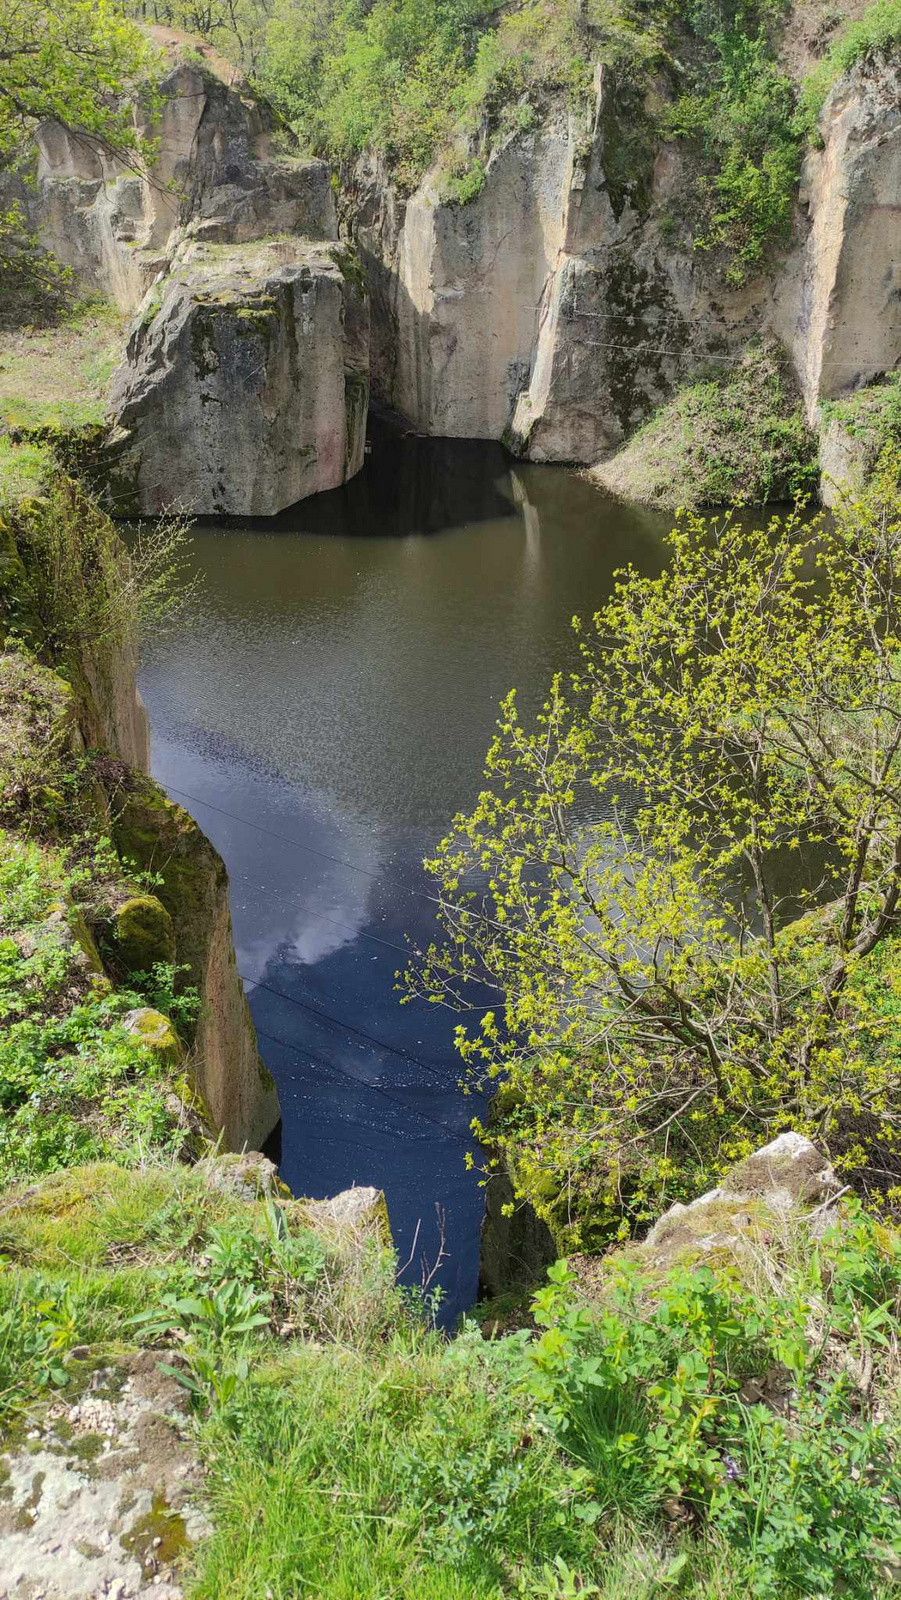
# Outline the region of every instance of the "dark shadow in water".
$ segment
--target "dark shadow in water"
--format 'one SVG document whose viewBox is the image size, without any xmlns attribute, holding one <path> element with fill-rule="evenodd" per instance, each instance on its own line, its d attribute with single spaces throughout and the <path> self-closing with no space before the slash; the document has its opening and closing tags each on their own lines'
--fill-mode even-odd
<svg viewBox="0 0 901 1600">
<path fill-rule="evenodd" d="M 575 659 L 569 619 L 598 607 L 610 591 L 613 571 L 629 560 L 645 572 L 660 570 L 665 519 L 614 504 L 575 473 L 511 462 L 497 445 L 407 437 L 378 445 L 360 475 L 344 489 L 303 502 L 270 522 L 195 525 L 191 553 L 201 584 L 190 612 L 147 650 L 140 683 L 151 715 L 153 772 L 195 816 L 223 854 L 231 875 L 236 944 L 264 1056 L 277 1080 L 283 1109 L 282 1169 L 294 1192 L 325 1196 L 353 1183 L 384 1187 L 401 1261 L 414 1254 L 405 1277 L 415 1283 L 438 1249 L 436 1203 L 446 1214 L 445 1316 L 450 1319 L 475 1299 L 483 1192 L 465 1160 L 475 1102 L 460 1091 L 453 1013 L 420 1003 L 402 1006 L 395 974 L 405 965 L 408 936 L 420 945 L 435 933 L 430 885 L 421 865 L 458 811 L 474 802 L 501 695 L 515 685 L 526 710 L 541 700 L 554 670 Z"/>
<path fill-rule="evenodd" d="M 503 447 L 487 441 L 422 439 L 413 432 L 402 431 L 375 416 L 371 419 L 365 469 L 336 491 L 312 497 L 271 518 L 249 519 L 243 526 L 265 533 L 303 531 L 309 534 L 342 534 L 393 538 L 435 534 L 467 524 L 487 523 L 518 515 L 510 495 L 498 489 L 509 473 L 510 459 Z"/>
</svg>

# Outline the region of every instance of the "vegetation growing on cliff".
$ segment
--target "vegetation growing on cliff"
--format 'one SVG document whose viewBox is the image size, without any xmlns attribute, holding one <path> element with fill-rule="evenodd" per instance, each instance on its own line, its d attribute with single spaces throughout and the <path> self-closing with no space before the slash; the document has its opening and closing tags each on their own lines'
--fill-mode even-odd
<svg viewBox="0 0 901 1600">
<path fill-rule="evenodd" d="M 39 0 L 0 0 L 0 67 L 3 73 L 0 100 L 0 173 L 20 157 L 27 137 L 41 122 L 54 121 L 90 137 L 108 152 L 135 159 L 143 149 L 133 114 L 133 96 L 143 93 L 150 103 L 156 56 L 143 31 L 106 0 L 58 0 L 50 7 Z M 67 275 L 43 250 L 31 229 L 21 199 L 0 200 L 0 323 L 57 307 L 63 300 Z"/>
<path fill-rule="evenodd" d="M 876 468 L 881 456 L 887 451 L 895 458 L 901 445 L 901 374 L 888 372 L 879 382 L 863 387 L 840 399 L 825 402 L 821 409 L 821 427 L 825 436 L 833 423 L 856 443 L 858 457 L 856 471 L 860 481 L 865 481 Z"/>
<path fill-rule="evenodd" d="M 509 697 L 487 762 L 488 785 L 472 813 L 459 817 L 432 864 L 442 898 L 446 942 L 429 953 L 418 981 L 437 1000 L 457 996 L 460 980 L 477 976 L 498 990 L 498 1007 L 460 1029 L 460 1049 L 473 1070 L 501 1080 L 501 1115 L 484 1133 L 520 1188 L 559 1233 L 624 1231 L 660 1207 L 661 1197 L 698 1189 L 767 1133 L 794 1126 L 823 1139 L 864 1189 L 897 1188 L 898 1001 L 891 949 L 901 892 L 901 616 L 895 575 L 901 530 L 895 463 L 887 462 L 866 498 L 842 508 L 834 524 L 787 514 L 755 530 L 733 514 L 710 524 L 686 515 L 670 537 L 670 567 L 659 580 L 625 573 L 613 599 L 582 631 L 583 665 L 569 682 L 558 678 L 536 723 L 526 726 Z"/>
<path fill-rule="evenodd" d="M 799 122 L 812 137 L 815 133 L 816 122 L 827 95 L 839 78 L 859 61 L 871 55 L 879 55 L 891 50 L 901 39 L 901 5 L 898 0 L 873 0 L 859 17 L 852 18 L 841 25 L 821 63 L 809 74 L 802 87 L 799 114 Z"/>
<path fill-rule="evenodd" d="M 632 147 L 627 188 L 636 204 L 649 185 L 653 146 L 668 137 L 690 149 L 690 178 L 678 203 L 696 247 L 713 253 L 731 282 L 740 283 L 787 234 L 803 144 L 794 119 L 795 91 L 778 64 L 778 35 L 784 9 L 778 0 L 732 0 L 727 7 L 636 5 L 629 0 L 536 0 L 500 11 L 483 0 L 380 0 L 362 7 L 352 0 L 319 4 L 288 0 L 257 10 L 252 2 L 214 17 L 188 0 L 155 0 L 153 15 L 210 33 L 226 50 L 235 49 L 266 95 L 279 107 L 305 148 L 341 161 L 367 148 L 381 152 L 400 187 L 410 190 L 438 156 L 449 169 L 449 194 L 463 203 L 477 194 L 491 150 L 508 134 L 529 130 L 564 105 L 584 117 L 591 107 L 598 63 L 609 69 L 630 110 L 619 122 L 608 156 L 617 165 L 614 143 Z"/>
<path fill-rule="evenodd" d="M 592 475 L 607 488 L 626 499 L 667 508 L 787 501 L 813 487 L 816 470 L 816 441 L 806 423 L 801 400 L 781 353 L 770 345 L 751 347 L 740 362 L 730 364 L 717 376 L 685 386 L 630 438 L 612 459 L 593 469 Z"/>
</svg>

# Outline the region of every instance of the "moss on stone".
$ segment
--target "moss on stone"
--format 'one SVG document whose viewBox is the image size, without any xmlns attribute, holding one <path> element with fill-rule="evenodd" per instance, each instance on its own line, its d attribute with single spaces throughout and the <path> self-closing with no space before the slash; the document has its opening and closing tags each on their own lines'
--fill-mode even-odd
<svg viewBox="0 0 901 1600">
<path fill-rule="evenodd" d="M 174 964 L 176 951 L 175 935 L 171 916 L 157 896 L 146 894 L 132 897 L 119 906 L 113 917 L 113 933 L 116 955 L 124 970 L 129 973 L 148 972 L 158 963 Z"/>
<path fill-rule="evenodd" d="M 132 1035 L 166 1068 L 178 1067 L 184 1060 L 184 1048 L 169 1017 L 151 1007 L 141 1007 L 127 1014 L 123 1020 L 126 1031 Z"/>
</svg>

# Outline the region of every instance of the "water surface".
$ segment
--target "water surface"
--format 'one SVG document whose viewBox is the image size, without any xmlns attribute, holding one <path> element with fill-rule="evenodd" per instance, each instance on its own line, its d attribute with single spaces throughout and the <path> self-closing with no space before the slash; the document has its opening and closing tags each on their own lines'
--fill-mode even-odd
<svg viewBox="0 0 901 1600">
<path fill-rule="evenodd" d="M 666 519 L 616 504 L 566 469 L 513 463 L 497 445 L 380 434 L 361 474 L 346 488 L 304 502 L 277 518 L 234 526 L 194 525 L 190 557 L 201 581 L 187 614 L 147 650 L 140 683 L 151 716 L 153 772 L 216 842 L 230 870 L 236 946 L 264 1056 L 277 1081 L 283 1110 L 282 1175 L 295 1192 L 321 1197 L 357 1183 L 384 1187 L 406 1277 L 416 1283 L 435 1266 L 442 1214 L 446 1256 L 439 1273 L 448 1317 L 475 1299 L 483 1192 L 466 1163 L 474 1101 L 461 1094 L 451 1012 L 418 1002 L 402 1006 L 396 978 L 410 935 L 419 943 L 433 933 L 431 887 L 421 865 L 458 810 L 474 801 L 501 696 L 515 685 L 526 708 L 541 699 L 553 671 L 573 658 L 570 618 L 592 611 L 610 591 L 612 571 L 629 561 L 645 573 L 660 569 Z"/>
</svg>

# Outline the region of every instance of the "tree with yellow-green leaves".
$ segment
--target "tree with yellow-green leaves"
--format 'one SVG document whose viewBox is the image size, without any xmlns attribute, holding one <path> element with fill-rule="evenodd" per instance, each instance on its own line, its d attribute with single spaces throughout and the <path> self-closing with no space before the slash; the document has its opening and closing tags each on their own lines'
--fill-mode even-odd
<svg viewBox="0 0 901 1600">
<path fill-rule="evenodd" d="M 486 786 L 471 814 L 458 816 L 434 859 L 444 934 L 410 973 L 413 987 L 440 1003 L 464 1005 L 471 980 L 495 989 L 498 1005 L 460 1022 L 458 1043 L 471 1072 L 500 1088 L 496 1111 L 483 1132 L 491 1160 L 506 1162 L 518 1188 L 562 1234 L 577 1242 L 637 1223 L 787 1127 L 820 1138 L 862 1185 L 890 1191 L 901 1181 L 901 699 L 901 458 L 885 456 L 867 494 L 828 520 L 792 511 L 755 528 L 733 513 L 711 520 L 682 515 L 669 538 L 669 564 L 658 579 L 623 572 L 611 600 L 581 631 L 581 669 L 556 679 L 541 713 L 526 724 L 509 695 L 487 763 Z"/>
<path fill-rule="evenodd" d="M 146 94 L 154 78 L 156 55 L 141 29 L 104 0 L 0 0 L 0 173 L 22 153 L 34 128 L 48 119 L 63 124 L 123 159 L 140 159 L 143 145 L 132 115 L 136 96 Z M 55 278 L 54 269 L 29 235 L 19 203 L 0 201 L 0 297 L 8 297 L 30 279 L 51 288 Z"/>
</svg>

